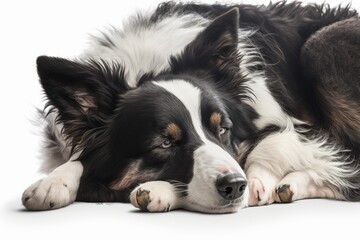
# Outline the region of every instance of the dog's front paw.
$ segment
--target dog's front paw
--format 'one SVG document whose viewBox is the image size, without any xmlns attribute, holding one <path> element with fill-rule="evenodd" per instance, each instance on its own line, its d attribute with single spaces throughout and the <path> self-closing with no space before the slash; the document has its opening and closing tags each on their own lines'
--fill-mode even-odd
<svg viewBox="0 0 360 240">
<path fill-rule="evenodd" d="M 170 183 L 162 181 L 151 181 L 153 182 L 148 182 L 141 184 L 133 190 L 130 196 L 130 201 L 135 207 L 140 209 L 144 211 L 155 212 L 167 212 L 177 207 L 177 196 L 174 187 Z"/>
<path fill-rule="evenodd" d="M 256 178 L 252 178 L 248 180 L 249 184 L 250 197 L 249 200 L 249 206 L 259 206 L 273 203 L 274 202 L 273 193 L 273 189 L 269 189 L 264 185 L 260 179 Z"/>
<path fill-rule="evenodd" d="M 24 192 L 22 198 L 22 202 L 25 207 L 30 210 L 47 210 L 60 208 L 66 206 L 75 201 L 76 195 L 70 191 L 66 183 L 61 177 L 51 176 L 53 177 L 47 177 L 36 182 L 27 188 Z"/>
</svg>

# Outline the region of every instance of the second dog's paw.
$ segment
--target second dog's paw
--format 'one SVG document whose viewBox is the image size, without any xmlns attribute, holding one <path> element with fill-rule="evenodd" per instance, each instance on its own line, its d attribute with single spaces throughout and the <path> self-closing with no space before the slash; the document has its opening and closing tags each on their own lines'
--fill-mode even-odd
<svg viewBox="0 0 360 240">
<path fill-rule="evenodd" d="M 177 198 L 174 187 L 170 183 L 162 181 L 151 181 L 153 182 L 148 182 L 140 185 L 134 189 L 130 195 L 130 200 L 133 205 L 138 208 L 144 211 L 155 212 L 165 212 L 169 211 L 174 208 L 176 204 Z"/>
<path fill-rule="evenodd" d="M 266 189 L 266 188 L 260 179 L 256 178 L 252 178 L 248 180 L 249 184 L 250 197 L 249 198 L 249 206 L 259 206 L 273 203 L 274 201 L 273 194 L 273 190 L 271 189 Z"/>
<path fill-rule="evenodd" d="M 22 202 L 25 207 L 30 210 L 47 210 L 60 208 L 66 206 L 75 201 L 76 195 L 71 193 L 67 185 L 62 178 L 58 177 L 47 177 L 36 182 L 27 188 L 24 192 L 22 196 Z"/>
</svg>

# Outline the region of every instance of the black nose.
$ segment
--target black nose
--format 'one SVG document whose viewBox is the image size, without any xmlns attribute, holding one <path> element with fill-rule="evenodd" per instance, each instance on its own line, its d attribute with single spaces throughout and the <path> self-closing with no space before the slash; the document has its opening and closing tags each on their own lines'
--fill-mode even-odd
<svg viewBox="0 0 360 240">
<path fill-rule="evenodd" d="M 240 174 L 230 173 L 232 174 L 228 174 L 221 176 L 219 176 L 216 182 L 216 187 L 221 196 L 225 199 L 230 200 L 236 199 L 242 196 L 245 190 L 247 183 L 247 182 L 241 174 Z"/>
</svg>

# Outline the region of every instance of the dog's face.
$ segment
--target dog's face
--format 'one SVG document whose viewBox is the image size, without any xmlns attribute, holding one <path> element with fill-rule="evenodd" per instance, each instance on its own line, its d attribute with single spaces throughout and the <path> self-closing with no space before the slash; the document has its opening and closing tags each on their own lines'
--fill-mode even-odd
<svg viewBox="0 0 360 240">
<path fill-rule="evenodd" d="M 231 11 L 213 22 L 186 47 L 181 55 L 170 57 L 170 68 L 155 76 L 149 74 L 142 76 L 137 87 L 133 88 L 127 87 L 124 66 L 114 63 L 92 61 L 83 63 L 54 58 L 42 57 L 38 58 L 38 70 L 41 81 L 50 103 L 58 110 L 60 120 L 64 125 L 64 131 L 82 151 L 80 158 L 85 167 L 84 177 L 93 178 L 117 190 L 132 188 L 142 182 L 157 180 L 169 181 L 174 184 L 180 195 L 192 203 L 195 210 L 210 212 L 229 212 L 247 204 L 246 178 L 236 159 L 239 154 L 238 145 L 254 132 L 252 121 L 256 116 L 250 107 L 242 102 L 243 87 L 239 73 L 239 60 L 237 54 L 237 39 L 238 17 L 237 11 Z"/>
<path fill-rule="evenodd" d="M 115 182 L 112 187 L 116 189 L 122 189 L 135 180 L 139 182 L 154 180 L 170 180 L 174 182 L 180 192 L 195 204 L 205 210 L 226 207 L 232 208 L 242 203 L 246 182 L 245 176 L 236 160 L 239 142 L 249 136 L 252 128 L 250 118 L 252 110 L 238 102 L 236 111 L 229 105 L 237 103 L 225 101 L 230 97 L 216 90 L 209 85 L 201 86 L 207 82 L 202 79 L 190 79 L 185 76 L 160 76 L 156 80 L 148 81 L 137 88 L 125 94 L 122 103 L 118 109 L 110 130 L 112 147 L 111 153 L 121 159 L 132 159 L 130 164 L 123 173 L 120 179 Z M 223 181 L 233 175 L 228 185 Z M 231 181 L 239 181 L 232 185 Z M 234 127 L 237 123 L 240 127 Z M 223 186 L 218 185 L 222 181 Z M 199 83 L 194 86 L 193 82 Z"/>
</svg>

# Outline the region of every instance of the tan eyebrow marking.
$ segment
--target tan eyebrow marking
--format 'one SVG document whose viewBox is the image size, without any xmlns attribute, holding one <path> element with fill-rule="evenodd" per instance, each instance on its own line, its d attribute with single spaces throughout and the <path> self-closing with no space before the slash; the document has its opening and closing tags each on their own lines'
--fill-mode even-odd
<svg viewBox="0 0 360 240">
<path fill-rule="evenodd" d="M 221 121 L 221 114 L 217 112 L 215 112 L 211 115 L 210 120 L 210 122 L 212 127 L 216 128 L 220 125 Z"/>
<path fill-rule="evenodd" d="M 179 127 L 174 123 L 171 123 L 167 125 L 166 130 L 165 130 L 168 135 L 175 140 L 179 140 L 181 137 L 181 131 Z"/>
</svg>

